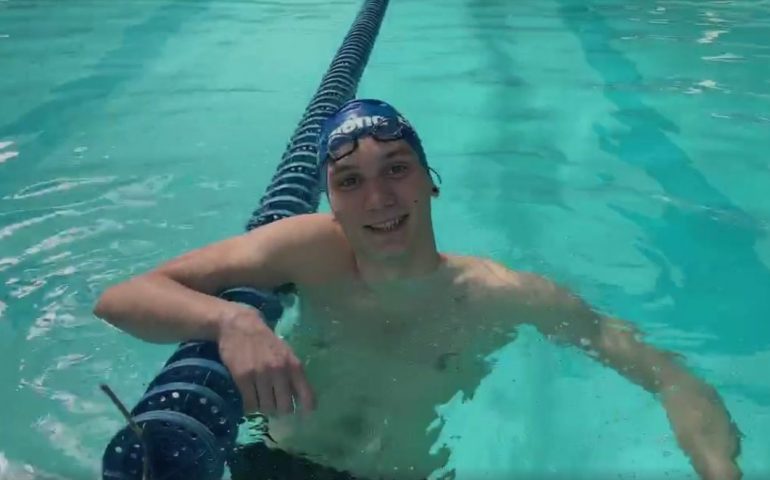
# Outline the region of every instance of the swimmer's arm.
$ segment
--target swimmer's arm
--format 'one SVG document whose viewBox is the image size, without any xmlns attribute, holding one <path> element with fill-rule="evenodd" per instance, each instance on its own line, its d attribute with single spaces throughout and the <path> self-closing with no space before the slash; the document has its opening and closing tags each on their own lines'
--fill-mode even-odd
<svg viewBox="0 0 770 480">
<path fill-rule="evenodd" d="M 156 343 L 170 343 L 192 339 L 205 340 L 216 340 L 224 323 L 250 317 L 258 321 L 262 318 L 253 309 L 231 302 L 222 300 L 214 296 L 228 288 L 240 286 L 268 289 L 295 282 L 314 269 L 323 271 L 323 266 L 317 265 L 319 256 L 312 253 L 327 250 L 328 228 L 323 218 L 297 216 L 264 226 L 247 233 L 193 251 L 171 260 L 150 271 L 108 288 L 100 297 L 94 308 L 94 314 L 126 332 L 143 340 Z"/>
<path fill-rule="evenodd" d="M 511 274 L 511 297 L 516 299 L 515 303 L 530 323 L 549 339 L 575 346 L 660 398 L 665 408 L 680 445 L 691 459 L 696 470 L 704 479 L 738 479 L 741 474 L 735 460 L 740 453 L 740 433 L 715 389 L 688 371 L 677 359 L 677 355 L 654 347 L 644 342 L 641 334 L 631 323 L 599 314 L 577 296 L 542 278 Z"/>
</svg>

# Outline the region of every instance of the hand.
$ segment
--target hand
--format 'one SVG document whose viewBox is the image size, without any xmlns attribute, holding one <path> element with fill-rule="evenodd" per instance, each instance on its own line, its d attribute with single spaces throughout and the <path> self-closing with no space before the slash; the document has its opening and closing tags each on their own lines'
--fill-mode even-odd
<svg viewBox="0 0 770 480">
<path fill-rule="evenodd" d="M 726 455 L 717 453 L 716 454 L 704 453 L 698 459 L 693 461 L 695 469 L 703 480 L 738 480 L 742 478 L 742 472 L 736 463 Z"/>
<path fill-rule="evenodd" d="M 691 434 L 691 461 L 696 471 L 703 480 L 738 480 L 742 478 L 742 473 L 735 459 L 737 452 L 737 444 L 730 439 L 735 438 L 734 434 L 701 431 Z"/>
<path fill-rule="evenodd" d="M 730 419 L 715 389 L 690 381 L 679 381 L 679 388 L 664 390 L 662 397 L 679 442 L 689 456 L 696 471 L 703 480 L 737 480 L 742 478 L 742 472 L 737 464 L 736 459 L 740 452 L 740 433 L 737 427 Z"/>
<path fill-rule="evenodd" d="M 230 372 L 242 396 L 245 415 L 257 412 L 267 415 L 286 414 L 292 413 L 295 399 L 305 412 L 311 412 L 315 407 L 314 393 L 307 380 L 301 363 L 287 344 L 273 333 L 256 310 L 245 309 L 224 322 L 220 327 L 218 342 L 221 359 Z"/>
</svg>

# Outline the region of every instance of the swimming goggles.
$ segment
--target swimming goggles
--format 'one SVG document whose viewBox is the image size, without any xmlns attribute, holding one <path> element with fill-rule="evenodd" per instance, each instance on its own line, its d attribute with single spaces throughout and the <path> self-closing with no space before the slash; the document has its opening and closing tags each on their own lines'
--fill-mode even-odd
<svg viewBox="0 0 770 480">
<path fill-rule="evenodd" d="M 371 126 L 363 129 L 358 129 L 350 133 L 338 133 L 331 136 L 328 141 L 327 156 L 333 161 L 337 161 L 353 153 L 358 148 L 358 139 L 364 135 L 368 135 L 379 141 L 386 142 L 404 139 L 405 135 L 404 131 L 407 126 L 396 118 L 390 117 L 383 117 Z"/>
</svg>

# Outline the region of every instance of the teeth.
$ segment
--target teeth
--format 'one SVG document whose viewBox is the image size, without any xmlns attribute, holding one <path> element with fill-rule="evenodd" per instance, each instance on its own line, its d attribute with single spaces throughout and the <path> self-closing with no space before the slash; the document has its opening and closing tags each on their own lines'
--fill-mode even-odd
<svg viewBox="0 0 770 480">
<path fill-rule="evenodd" d="M 379 228 L 389 228 L 393 226 L 397 223 L 397 220 L 393 220 L 393 221 L 386 222 L 378 224 L 373 225 L 374 227 Z"/>
<path fill-rule="evenodd" d="M 393 229 L 402 223 L 404 217 L 400 217 L 390 221 L 370 225 L 370 227 L 379 230 L 383 230 L 387 231 Z"/>
</svg>

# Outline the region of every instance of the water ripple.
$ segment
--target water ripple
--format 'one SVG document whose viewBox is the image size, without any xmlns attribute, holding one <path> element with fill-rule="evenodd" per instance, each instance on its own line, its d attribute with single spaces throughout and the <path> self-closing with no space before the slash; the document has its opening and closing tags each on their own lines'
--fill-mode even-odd
<svg viewBox="0 0 770 480">
<path fill-rule="evenodd" d="M 122 206 L 148 206 L 157 205 L 159 198 L 159 193 L 165 189 L 172 181 L 174 177 L 172 174 L 152 176 L 135 182 L 128 185 L 116 188 L 105 194 L 104 198 Z"/>
<path fill-rule="evenodd" d="M 712 43 L 719 38 L 720 35 L 729 32 L 726 30 L 707 30 L 703 32 L 703 36 L 695 41 L 698 43 L 705 44 Z"/>
<path fill-rule="evenodd" d="M 77 215 L 77 212 L 70 210 L 61 210 L 56 212 L 40 216 L 27 219 L 17 223 L 8 225 L 0 229 L 0 239 L 7 237 L 9 237 L 19 230 L 31 226 L 44 222 L 49 219 L 59 216 Z"/>
<path fill-rule="evenodd" d="M 15 194 L 3 198 L 8 199 L 17 200 L 40 196 L 70 190 L 82 186 L 87 185 L 109 183 L 115 180 L 115 177 L 88 177 L 84 178 L 57 178 L 39 182 L 23 188 Z"/>
<path fill-rule="evenodd" d="M 8 160 L 9 160 L 18 156 L 20 152 L 16 151 L 7 151 L 3 152 L 4 149 L 13 145 L 13 141 L 0 141 L 0 165 Z"/>
<path fill-rule="evenodd" d="M 56 313 L 60 306 L 52 307 L 36 319 L 30 328 L 25 340 L 31 340 L 41 336 L 45 336 L 53 327 L 70 328 L 84 323 L 78 320 L 70 313 Z"/>
<path fill-rule="evenodd" d="M 4 452 L 0 451 L 0 480 L 73 480 L 49 473 L 42 470 L 29 464 L 21 464 L 8 459 Z"/>
<path fill-rule="evenodd" d="M 72 428 L 66 423 L 49 414 L 44 416 L 37 421 L 35 425 L 36 430 L 48 437 L 50 445 L 75 461 L 82 466 L 90 467 L 93 471 L 97 471 L 98 467 L 98 458 L 93 450 L 87 447 L 81 442 L 80 437 L 76 430 Z"/>
<path fill-rule="evenodd" d="M 25 249 L 21 257 L 15 259 L 14 263 L 18 263 L 18 260 L 66 245 L 92 237 L 102 233 L 118 231 L 123 228 L 121 223 L 113 220 L 105 219 L 99 219 L 92 225 L 77 227 L 72 227 L 52 235 Z M 51 272 L 48 276 L 55 275 L 68 275 L 73 273 L 68 269 Z"/>
<path fill-rule="evenodd" d="M 7 257 L 3 258 L 0 258 L 0 272 L 1 272 L 10 267 L 13 266 L 17 265 L 20 261 L 18 258 L 14 257 Z"/>
<path fill-rule="evenodd" d="M 708 61 L 728 63 L 734 63 L 742 61 L 745 59 L 743 56 L 727 52 L 722 54 L 709 56 L 702 56 L 701 59 Z"/>
</svg>

